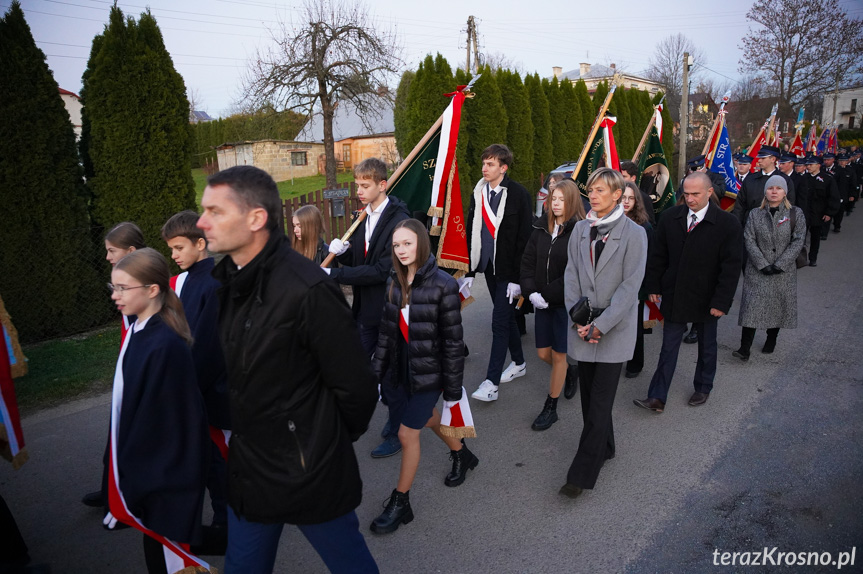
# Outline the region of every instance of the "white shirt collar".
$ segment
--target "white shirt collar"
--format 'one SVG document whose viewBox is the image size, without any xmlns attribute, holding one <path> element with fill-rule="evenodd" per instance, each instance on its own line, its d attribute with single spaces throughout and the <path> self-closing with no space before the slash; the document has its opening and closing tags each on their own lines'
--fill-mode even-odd
<svg viewBox="0 0 863 574">
<path fill-rule="evenodd" d="M 693 213 L 696 217 L 696 221 L 699 223 L 702 221 L 710 205 L 709 202 L 706 206 L 697 212 L 693 212 L 690 207 L 687 218 L 687 225 L 691 223 Z"/>
<path fill-rule="evenodd" d="M 147 323 L 151 319 L 152 315 L 143 320 L 137 319 L 133 326 L 133 333 L 136 333 L 144 329 Z"/>
<path fill-rule="evenodd" d="M 366 206 L 366 211 L 369 216 L 374 215 L 380 215 L 388 204 L 389 200 L 388 195 L 384 200 L 378 207 L 373 210 L 372 211 L 371 204 Z"/>
<path fill-rule="evenodd" d="M 776 172 L 777 170 L 775 169 L 768 173 L 763 170 L 762 169 L 762 174 L 765 176 L 769 176 Z"/>
</svg>

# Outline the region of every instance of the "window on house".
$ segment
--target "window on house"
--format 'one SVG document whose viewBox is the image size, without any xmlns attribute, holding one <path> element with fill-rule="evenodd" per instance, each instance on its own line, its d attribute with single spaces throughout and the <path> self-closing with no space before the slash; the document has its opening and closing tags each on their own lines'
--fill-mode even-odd
<svg viewBox="0 0 863 574">
<path fill-rule="evenodd" d="M 787 133 L 789 132 L 790 122 L 786 121 L 783 125 L 783 132 Z"/>
<path fill-rule="evenodd" d="M 753 132 L 753 122 L 752 124 L 751 122 L 746 124 L 747 134 L 751 136 Z"/>
<path fill-rule="evenodd" d="M 852 99 L 851 102 L 851 107 L 850 109 L 851 113 L 855 113 L 856 112 L 857 104 L 857 99 Z"/>
<path fill-rule="evenodd" d="M 631 89 L 638 89 L 638 87 L 639 87 L 637 83 L 632 83 L 631 85 Z"/>
<path fill-rule="evenodd" d="M 343 147 L 342 157 L 344 162 L 349 163 L 351 162 L 351 145 L 349 144 L 344 144 Z"/>
<path fill-rule="evenodd" d="M 852 117 L 849 118 L 849 129 L 854 129 L 855 124 L 855 120 L 856 118 L 852 116 Z"/>
<path fill-rule="evenodd" d="M 307 152 L 291 152 L 291 161 L 292 165 L 301 166 L 308 165 L 307 156 Z"/>
</svg>

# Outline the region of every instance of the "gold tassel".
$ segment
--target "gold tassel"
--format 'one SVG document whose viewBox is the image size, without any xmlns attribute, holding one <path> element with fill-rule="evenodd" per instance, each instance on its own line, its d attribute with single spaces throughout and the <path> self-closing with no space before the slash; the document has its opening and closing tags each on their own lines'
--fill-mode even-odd
<svg viewBox="0 0 863 574">
<path fill-rule="evenodd" d="M 476 301 L 475 300 L 472 296 L 468 297 L 468 298 L 461 302 L 461 310 L 463 310 L 470 304 Z"/>
<path fill-rule="evenodd" d="M 456 427 L 441 425 L 440 427 L 440 433 L 447 437 L 456 439 L 471 438 L 477 438 L 475 427 L 471 426 L 460 427 Z"/>
<path fill-rule="evenodd" d="M 444 209 L 440 207 L 430 206 L 427 213 L 428 216 L 436 217 L 440 218 L 444 216 Z"/>
<path fill-rule="evenodd" d="M 211 566 L 210 570 L 199 566 L 190 566 L 176 572 L 175 574 L 218 574 L 218 570 L 214 567 Z"/>
<path fill-rule="evenodd" d="M 430 236 L 440 236 L 442 232 L 442 226 L 432 226 L 430 230 L 429 231 Z"/>
</svg>

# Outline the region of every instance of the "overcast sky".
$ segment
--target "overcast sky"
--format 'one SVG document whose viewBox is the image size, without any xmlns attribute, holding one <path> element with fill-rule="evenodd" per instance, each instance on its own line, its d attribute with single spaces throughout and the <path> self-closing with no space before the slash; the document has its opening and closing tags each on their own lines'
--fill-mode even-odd
<svg viewBox="0 0 863 574">
<path fill-rule="evenodd" d="M 561 66 L 565 71 L 577 68 L 580 62 L 615 64 L 635 74 L 645 69 L 657 42 L 670 34 L 683 33 L 705 52 L 704 73 L 719 80 L 738 80 L 739 44 L 748 27 L 745 15 L 753 0 L 729 0 L 719 3 L 697 3 L 674 0 L 623 0 L 578 2 L 551 0 L 490 0 L 415 2 L 400 0 L 374 0 L 366 3 L 381 25 L 395 27 L 404 48 L 405 67 L 414 69 L 427 53 L 441 52 L 454 68 L 465 64 L 466 21 L 470 15 L 476 16 L 481 52 L 504 55 L 523 71 L 550 77 L 553 66 Z M 301 1 L 235 0 L 120 0 L 118 4 L 127 15 L 138 16 L 148 5 L 162 30 L 167 47 L 189 90 L 197 91 L 202 101 L 200 107 L 215 117 L 227 115 L 238 96 L 246 63 L 257 48 L 269 45 L 278 22 L 298 17 Z M 48 63 L 61 87 L 78 93 L 93 37 L 103 31 L 112 2 L 101 0 L 22 0 L 21 4 L 39 47 L 48 55 Z M 863 17 L 863 4 L 858 0 L 839 0 L 852 17 Z M 3 13 L 9 8 L 10 0 L 0 0 Z"/>
</svg>

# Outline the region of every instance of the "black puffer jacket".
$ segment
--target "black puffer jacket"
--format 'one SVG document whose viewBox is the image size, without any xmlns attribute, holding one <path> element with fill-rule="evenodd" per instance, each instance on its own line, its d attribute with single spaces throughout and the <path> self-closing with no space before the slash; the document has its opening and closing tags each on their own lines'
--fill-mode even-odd
<svg viewBox="0 0 863 574">
<path fill-rule="evenodd" d="M 250 521 L 264 523 L 317 524 L 330 521 L 355 509 L 361 502 L 362 484 L 352 443 L 366 430 L 377 401 L 377 382 L 362 346 L 350 311 L 338 286 L 313 262 L 292 249 L 283 233 L 272 236 L 264 248 L 253 260 L 239 270 L 228 255 L 216 267 L 213 274 L 221 283 L 219 328 L 226 361 L 233 432 L 230 442 L 228 465 L 229 502 L 236 513 Z"/>
<path fill-rule="evenodd" d="M 443 390 L 444 400 L 455 401 L 461 399 L 464 365 L 464 348 L 458 283 L 447 273 L 438 269 L 434 256 L 430 256 L 427 262 L 418 270 L 412 283 L 409 313 L 409 363 L 411 375 L 410 393 Z M 381 381 L 387 370 L 398 364 L 398 337 L 402 337 L 399 327 L 399 319 L 402 297 L 400 286 L 394 272 L 388 282 L 377 347 L 372 363 L 373 369 Z M 397 376 L 392 376 L 393 385 L 404 384 Z M 392 297 L 388 296 L 392 287 Z"/>
<path fill-rule="evenodd" d="M 577 220 L 573 218 L 563 224 L 562 231 L 553 239 L 547 228 L 547 219 L 543 217 L 536 220 L 533 226 L 534 230 L 525 249 L 521 264 L 521 274 L 520 285 L 525 298 L 535 292 L 539 292 L 550 307 L 561 307 L 565 306 L 564 295 L 564 274 L 568 259 L 568 244 L 571 233 Z"/>
</svg>

